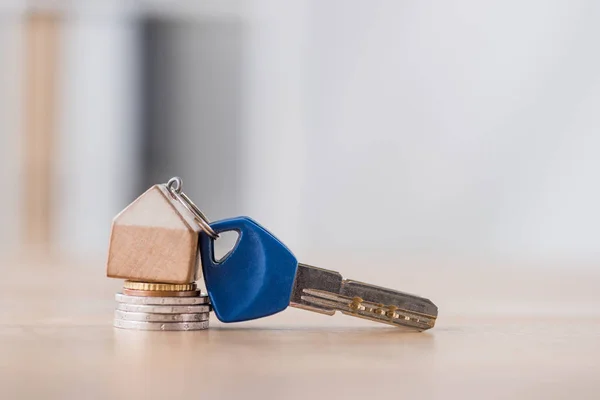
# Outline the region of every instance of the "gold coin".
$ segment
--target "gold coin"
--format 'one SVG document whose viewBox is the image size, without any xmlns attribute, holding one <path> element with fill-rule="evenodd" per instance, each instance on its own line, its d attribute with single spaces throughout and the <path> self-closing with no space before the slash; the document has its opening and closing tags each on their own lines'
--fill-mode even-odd
<svg viewBox="0 0 600 400">
<path fill-rule="evenodd" d="M 123 288 L 122 293 L 129 296 L 146 297 L 196 297 L 200 295 L 200 290 L 184 291 L 177 291 L 155 290 L 136 290 Z"/>
<path fill-rule="evenodd" d="M 134 290 L 157 291 L 193 291 L 197 288 L 195 283 L 183 284 L 157 283 L 129 281 L 127 279 L 124 283 L 124 288 L 127 289 Z"/>
</svg>

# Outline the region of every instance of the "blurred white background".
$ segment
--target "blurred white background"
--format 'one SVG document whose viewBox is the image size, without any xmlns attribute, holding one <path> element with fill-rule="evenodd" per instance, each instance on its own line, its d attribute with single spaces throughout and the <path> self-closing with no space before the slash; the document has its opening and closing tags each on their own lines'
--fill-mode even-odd
<svg viewBox="0 0 600 400">
<path fill-rule="evenodd" d="M 575 260 L 592 265 L 599 260 L 600 148 L 600 2 L 586 1 L 295 1 L 255 0 L 219 2 L 162 2 L 118 3 L 75 2 L 44 10 L 17 2 L 0 8 L 0 165 L 6 192 L 0 201 L 4 255 L 17 250 L 22 229 L 23 199 L 27 152 L 22 133 L 28 110 L 23 91 L 25 27 L 31 10 L 58 15 L 57 29 L 56 126 L 53 136 L 48 247 L 69 254 L 104 257 L 112 217 L 148 186 L 177 174 L 183 177 L 186 191 L 213 220 L 242 214 L 254 217 L 289 245 L 301 259 L 433 257 L 463 259 L 562 260 L 565 269 Z"/>
</svg>

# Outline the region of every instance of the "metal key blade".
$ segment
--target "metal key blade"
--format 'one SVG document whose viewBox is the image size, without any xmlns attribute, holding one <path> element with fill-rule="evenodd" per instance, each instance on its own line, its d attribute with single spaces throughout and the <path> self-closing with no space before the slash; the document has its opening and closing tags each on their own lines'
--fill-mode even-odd
<svg viewBox="0 0 600 400">
<path fill-rule="evenodd" d="M 429 300 L 418 296 L 351 280 L 344 280 L 340 273 L 304 264 L 298 264 L 290 305 L 294 307 L 329 315 L 334 315 L 337 310 L 345 314 L 391 325 L 420 331 L 433 328 L 439 309 Z"/>
</svg>

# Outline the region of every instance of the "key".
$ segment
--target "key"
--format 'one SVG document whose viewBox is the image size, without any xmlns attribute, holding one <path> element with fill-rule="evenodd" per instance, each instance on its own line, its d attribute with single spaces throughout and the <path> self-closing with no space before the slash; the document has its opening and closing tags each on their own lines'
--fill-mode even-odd
<svg viewBox="0 0 600 400">
<path fill-rule="evenodd" d="M 294 286 L 290 301 L 290 306 L 333 316 L 337 310 L 344 314 L 402 327 L 406 327 L 421 331 L 434 327 L 438 312 L 437 306 L 429 300 L 418 296 L 357 281 L 342 278 L 341 273 L 300 263 L 297 269 Z"/>
<path fill-rule="evenodd" d="M 292 252 L 270 232 L 248 217 L 238 217 L 211 223 L 210 226 L 216 234 L 228 231 L 238 231 L 238 239 L 231 251 L 218 262 L 214 256 L 214 239 L 205 234 L 200 233 L 200 247 L 205 284 L 216 316 L 223 322 L 239 322 L 268 316 L 284 310 L 288 306 L 333 316 L 338 310 L 343 314 L 417 331 L 427 330 L 434 326 L 438 313 L 437 306 L 428 299 L 402 292 L 343 278 L 338 272 L 298 263 Z"/>
</svg>

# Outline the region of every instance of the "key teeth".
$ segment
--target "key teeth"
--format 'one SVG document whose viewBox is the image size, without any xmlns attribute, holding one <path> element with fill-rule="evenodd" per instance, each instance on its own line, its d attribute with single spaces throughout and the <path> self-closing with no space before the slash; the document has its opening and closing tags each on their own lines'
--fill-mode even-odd
<svg viewBox="0 0 600 400">
<path fill-rule="evenodd" d="M 403 327 L 421 331 L 434 327 L 436 317 L 402 309 L 394 305 L 385 305 L 381 303 L 375 303 L 363 300 L 359 295 L 352 298 L 344 296 L 332 294 L 325 291 L 309 289 L 305 289 L 302 291 L 308 295 L 302 296 L 302 300 L 307 302 L 334 310 L 330 315 L 333 315 L 336 310 L 344 314 L 391 325 L 398 327 Z"/>
<path fill-rule="evenodd" d="M 411 313 L 422 314 L 426 316 L 435 318 L 438 314 L 438 308 L 431 300 L 412 294 L 398 291 L 349 279 L 345 279 L 342 283 L 340 293 L 343 296 L 350 298 L 359 297 L 364 298 L 368 302 L 376 304 L 380 303 L 392 305 Z"/>
</svg>

